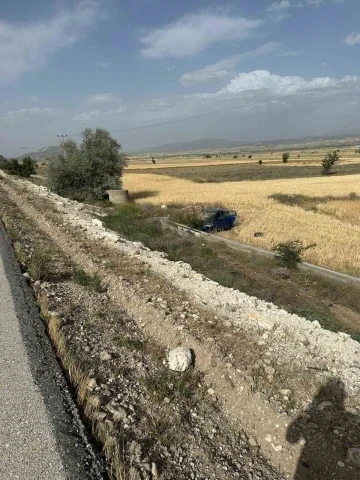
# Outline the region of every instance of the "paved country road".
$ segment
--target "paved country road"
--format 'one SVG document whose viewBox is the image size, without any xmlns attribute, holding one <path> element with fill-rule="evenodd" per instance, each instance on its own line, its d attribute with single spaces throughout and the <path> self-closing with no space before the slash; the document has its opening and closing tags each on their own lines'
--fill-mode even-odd
<svg viewBox="0 0 360 480">
<path fill-rule="evenodd" d="M 87 438 L 85 429 L 78 417 L 78 413 L 48 339 L 34 299 L 14 257 L 12 248 L 0 221 L 0 480 L 74 480 L 103 479 L 102 465 Z"/>
</svg>

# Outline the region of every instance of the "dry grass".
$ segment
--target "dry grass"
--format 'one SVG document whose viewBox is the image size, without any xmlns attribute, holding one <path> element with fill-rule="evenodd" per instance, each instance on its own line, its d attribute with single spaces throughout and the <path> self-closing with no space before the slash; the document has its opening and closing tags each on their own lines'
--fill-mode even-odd
<svg viewBox="0 0 360 480">
<path fill-rule="evenodd" d="M 230 182 L 218 184 L 198 184 L 185 180 L 170 177 L 148 174 L 132 174 L 128 171 L 124 177 L 124 186 L 134 193 L 149 190 L 157 193 L 150 199 L 139 199 L 140 203 L 165 204 L 175 202 L 193 204 L 221 204 L 238 211 L 239 217 L 238 225 L 230 232 L 223 234 L 234 239 L 269 249 L 273 245 L 286 240 L 298 239 L 306 243 L 317 243 L 317 248 L 306 251 L 306 260 L 319 265 L 360 276 L 360 226 L 352 221 L 353 216 L 348 206 L 357 202 L 331 201 L 332 213 L 307 211 L 299 207 L 283 205 L 268 197 L 275 193 L 297 194 L 322 197 L 330 195 L 335 196 L 348 196 L 352 191 L 360 195 L 360 175 L 323 177 L 279 180 Z M 254 238 L 254 232 L 262 231 L 265 236 Z"/>
</svg>

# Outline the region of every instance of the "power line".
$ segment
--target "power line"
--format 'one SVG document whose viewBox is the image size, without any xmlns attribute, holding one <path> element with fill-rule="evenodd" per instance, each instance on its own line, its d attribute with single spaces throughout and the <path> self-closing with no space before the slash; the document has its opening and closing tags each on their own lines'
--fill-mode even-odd
<svg viewBox="0 0 360 480">
<path fill-rule="evenodd" d="M 248 103 L 246 104 L 241 104 L 230 107 L 201 114 L 160 122 L 155 123 L 136 127 L 124 128 L 123 129 L 111 130 L 110 133 L 116 133 L 133 131 L 146 129 L 159 126 L 163 126 L 206 117 L 219 114 L 254 106 L 263 104 L 281 99 L 290 97 L 299 94 L 321 89 L 325 86 L 320 86 L 318 87 L 313 87 L 296 90 L 290 93 L 280 95 L 262 100 Z M 344 79 L 337 79 L 326 84 L 325 87 L 336 84 L 340 82 L 344 81 Z M 359 79 L 360 75 L 352 77 L 350 78 L 354 79 Z M 69 135 L 70 136 L 82 136 L 77 134 Z"/>
</svg>

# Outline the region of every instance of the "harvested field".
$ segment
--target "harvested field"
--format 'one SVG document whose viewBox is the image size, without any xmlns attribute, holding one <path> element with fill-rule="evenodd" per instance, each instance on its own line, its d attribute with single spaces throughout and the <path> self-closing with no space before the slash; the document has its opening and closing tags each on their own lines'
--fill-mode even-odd
<svg viewBox="0 0 360 480">
<path fill-rule="evenodd" d="M 263 180 L 296 178 L 321 177 L 321 166 L 310 164 L 306 165 L 298 164 L 264 164 L 260 165 L 253 162 L 252 164 L 210 165 L 205 166 L 181 167 L 155 168 L 152 174 L 169 176 L 192 181 L 198 183 L 210 183 L 235 182 L 250 180 Z M 345 175 L 360 174 L 360 163 L 342 164 L 336 166 L 332 172 L 338 176 Z M 137 174 L 149 173 L 149 169 L 132 169 L 130 173 L 139 173 Z"/>
<path fill-rule="evenodd" d="M 360 175 L 350 175 L 323 177 L 268 180 L 258 181 L 225 182 L 220 184 L 198 184 L 191 181 L 162 175 L 148 174 L 139 174 L 126 172 L 124 176 L 124 185 L 137 199 L 140 203 L 168 204 L 173 203 L 202 204 L 221 204 L 238 211 L 238 222 L 233 230 L 222 235 L 247 243 L 269 249 L 276 244 L 284 241 L 298 239 L 307 244 L 317 243 L 316 248 L 307 251 L 305 257 L 307 261 L 336 270 L 358 276 L 360 275 L 360 227 L 350 219 L 353 207 L 357 208 L 358 202 L 353 193 L 360 195 Z M 337 203 L 322 203 L 317 210 L 307 210 L 299 206 L 285 205 L 269 197 L 277 193 L 302 195 L 319 198 L 330 196 L 344 198 Z M 322 211 L 327 205 L 331 205 L 332 213 Z M 254 232 L 263 232 L 263 237 L 254 237 Z"/>
</svg>

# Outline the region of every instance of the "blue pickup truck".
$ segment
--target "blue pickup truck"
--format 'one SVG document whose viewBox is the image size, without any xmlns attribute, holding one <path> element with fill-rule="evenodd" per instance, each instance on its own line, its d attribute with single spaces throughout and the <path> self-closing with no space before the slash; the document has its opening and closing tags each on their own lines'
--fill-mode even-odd
<svg viewBox="0 0 360 480">
<path fill-rule="evenodd" d="M 213 208 L 209 209 L 205 209 L 200 216 L 203 223 L 201 230 L 205 232 L 216 231 L 228 230 L 232 228 L 236 219 L 237 215 L 236 211 L 229 210 L 225 210 L 221 208 Z"/>
</svg>

